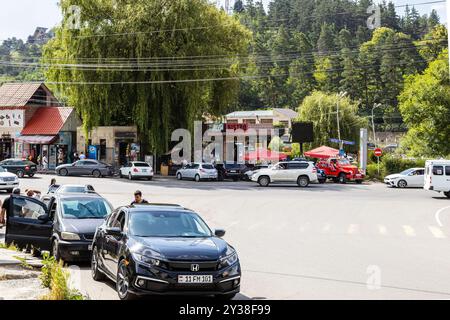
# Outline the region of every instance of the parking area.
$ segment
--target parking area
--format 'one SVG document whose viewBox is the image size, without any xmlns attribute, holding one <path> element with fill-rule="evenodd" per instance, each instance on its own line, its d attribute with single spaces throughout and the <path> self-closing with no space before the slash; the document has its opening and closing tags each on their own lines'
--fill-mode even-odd
<svg viewBox="0 0 450 320">
<path fill-rule="evenodd" d="M 450 203 L 445 196 L 418 189 L 391 189 L 380 183 L 349 184 L 343 185 L 330 183 L 302 188 L 292 185 L 275 185 L 268 188 L 262 188 L 251 182 L 207 182 L 179 181 L 174 178 L 157 177 L 152 181 L 129 181 L 125 179 L 100 179 L 80 177 L 56 177 L 58 184 L 89 184 L 116 207 L 129 204 L 132 200 L 134 191 L 141 190 L 148 201 L 156 203 L 175 203 L 197 211 L 212 228 L 224 228 L 227 232 L 225 239 L 237 248 L 243 269 L 242 292 L 237 299 L 421 299 L 450 298 L 449 280 L 450 256 Z M 117 299 L 111 283 L 97 283 L 91 279 L 89 265 L 79 265 L 79 281 L 81 289 L 93 299 Z M 20 179 L 21 189 L 30 188 L 45 191 L 53 175 L 38 175 L 31 179 Z M 8 195 L 1 193 L 0 198 L 4 199 Z"/>
</svg>

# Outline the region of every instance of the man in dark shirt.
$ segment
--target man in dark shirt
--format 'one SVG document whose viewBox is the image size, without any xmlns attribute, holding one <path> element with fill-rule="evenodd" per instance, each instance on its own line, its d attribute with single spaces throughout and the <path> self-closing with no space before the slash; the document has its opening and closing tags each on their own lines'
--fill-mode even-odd
<svg viewBox="0 0 450 320">
<path fill-rule="evenodd" d="M 10 200 L 13 194 L 14 195 L 20 195 L 20 190 L 19 188 L 15 188 L 11 196 L 5 199 L 1 207 L 0 218 L 0 225 L 2 225 L 6 224 L 6 219 L 9 214 L 10 206 Z"/>
<path fill-rule="evenodd" d="M 134 195 L 135 200 L 131 203 L 131 205 L 140 204 L 146 204 L 150 203 L 146 200 L 142 198 L 142 192 L 138 190 L 138 191 L 135 192 Z"/>
</svg>

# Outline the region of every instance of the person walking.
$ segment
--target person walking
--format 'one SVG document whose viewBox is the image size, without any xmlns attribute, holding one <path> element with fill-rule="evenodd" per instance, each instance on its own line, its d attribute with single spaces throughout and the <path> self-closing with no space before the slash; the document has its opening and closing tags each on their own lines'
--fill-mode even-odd
<svg viewBox="0 0 450 320">
<path fill-rule="evenodd" d="M 42 160 L 43 170 L 46 171 L 48 170 L 48 165 L 49 165 L 47 156 L 44 153 Z"/>
<path fill-rule="evenodd" d="M 81 153 L 79 157 L 79 160 L 85 160 L 86 158 L 85 154 L 82 152 Z"/>
<path fill-rule="evenodd" d="M 149 202 L 142 197 L 142 192 L 138 190 L 134 194 L 134 200 L 131 204 L 131 205 L 142 204 L 148 204 Z"/>
</svg>

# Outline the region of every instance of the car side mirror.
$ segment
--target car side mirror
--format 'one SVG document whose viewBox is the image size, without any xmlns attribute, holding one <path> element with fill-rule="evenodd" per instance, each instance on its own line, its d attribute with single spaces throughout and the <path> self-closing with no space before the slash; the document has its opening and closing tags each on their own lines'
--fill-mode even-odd
<svg viewBox="0 0 450 320">
<path fill-rule="evenodd" d="M 123 234 L 121 228 L 117 227 L 111 227 L 106 229 L 106 234 L 109 235 L 117 237 L 123 236 L 121 235 Z"/>
<path fill-rule="evenodd" d="M 215 236 L 221 238 L 225 236 L 226 232 L 225 230 L 221 229 L 216 229 L 215 232 Z"/>
</svg>

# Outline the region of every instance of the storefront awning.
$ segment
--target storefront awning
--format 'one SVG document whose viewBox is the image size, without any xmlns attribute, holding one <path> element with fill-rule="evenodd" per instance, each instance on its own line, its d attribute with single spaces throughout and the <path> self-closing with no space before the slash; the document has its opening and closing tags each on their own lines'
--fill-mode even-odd
<svg viewBox="0 0 450 320">
<path fill-rule="evenodd" d="M 16 142 L 19 142 L 31 144 L 41 144 L 45 145 L 46 144 L 50 144 L 55 141 L 58 137 L 59 136 L 48 136 L 36 135 L 32 135 L 30 136 L 21 136 L 15 139 Z"/>
</svg>

